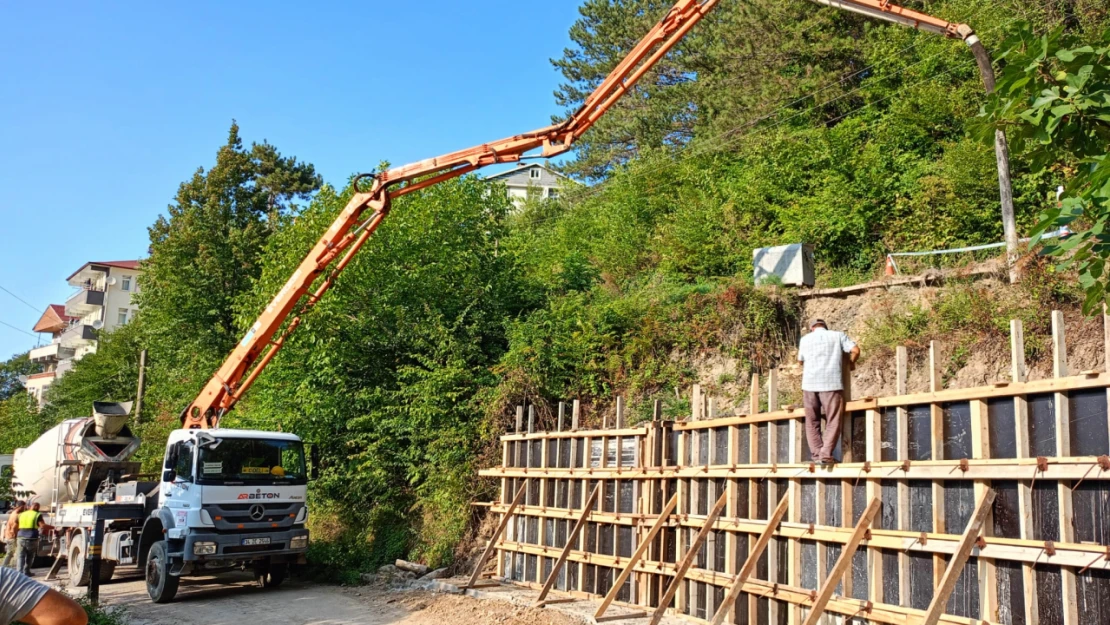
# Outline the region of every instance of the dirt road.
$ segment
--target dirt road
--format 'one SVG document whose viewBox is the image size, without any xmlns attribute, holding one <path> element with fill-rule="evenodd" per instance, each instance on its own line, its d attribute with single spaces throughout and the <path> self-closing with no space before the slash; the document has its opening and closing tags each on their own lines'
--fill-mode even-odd
<svg viewBox="0 0 1110 625">
<path fill-rule="evenodd" d="M 292 579 L 276 591 L 256 588 L 246 575 L 230 586 L 222 585 L 228 579 L 185 579 L 174 603 L 162 605 L 152 604 L 147 597 L 143 581 L 135 577 L 114 581 L 100 589 L 103 604 L 123 607 L 130 625 L 259 625 L 269 623 L 292 625 L 443 625 L 447 624 L 504 625 L 571 625 L 579 622 L 557 612 L 518 607 L 502 602 L 419 591 L 393 591 L 380 587 L 345 588 L 317 585 Z"/>
</svg>

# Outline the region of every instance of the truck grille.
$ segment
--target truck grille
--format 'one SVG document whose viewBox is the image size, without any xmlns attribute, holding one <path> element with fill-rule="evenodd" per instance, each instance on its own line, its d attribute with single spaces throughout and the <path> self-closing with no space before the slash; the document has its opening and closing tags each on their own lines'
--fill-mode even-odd
<svg viewBox="0 0 1110 625">
<path fill-rule="evenodd" d="M 299 502 L 259 503 L 206 504 L 202 507 L 210 514 L 217 530 L 236 531 L 286 529 L 291 528 L 304 504 Z"/>
</svg>

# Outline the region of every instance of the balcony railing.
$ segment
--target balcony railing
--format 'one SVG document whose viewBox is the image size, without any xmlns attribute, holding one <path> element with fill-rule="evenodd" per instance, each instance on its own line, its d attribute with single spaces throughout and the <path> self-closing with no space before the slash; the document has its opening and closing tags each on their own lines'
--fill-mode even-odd
<svg viewBox="0 0 1110 625">
<path fill-rule="evenodd" d="M 92 326 L 83 324 L 75 324 L 62 333 L 60 340 L 61 345 L 67 347 L 74 347 L 80 345 L 87 344 L 88 342 L 96 340 L 96 331 Z"/>
<path fill-rule="evenodd" d="M 52 343 L 52 344 L 32 349 L 29 354 L 29 358 L 33 362 L 41 363 L 52 362 L 73 357 L 76 351 L 72 348 L 63 346 L 59 343 Z"/>
<path fill-rule="evenodd" d="M 82 288 L 67 299 L 65 306 L 65 311 L 67 315 L 78 317 L 82 316 L 103 306 L 105 293 L 101 290 L 94 288 Z"/>
</svg>

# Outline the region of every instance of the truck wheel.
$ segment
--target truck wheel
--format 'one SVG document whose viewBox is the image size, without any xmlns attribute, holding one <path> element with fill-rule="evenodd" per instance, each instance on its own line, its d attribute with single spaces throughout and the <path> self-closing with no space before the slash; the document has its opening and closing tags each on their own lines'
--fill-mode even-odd
<svg viewBox="0 0 1110 625">
<path fill-rule="evenodd" d="M 99 582 L 103 584 L 110 582 L 113 577 L 117 565 L 116 561 L 102 560 L 100 569 Z"/>
<path fill-rule="evenodd" d="M 273 564 L 265 560 L 256 562 L 254 569 L 255 579 L 259 588 L 277 588 L 284 582 L 287 572 L 287 567 L 285 563 L 277 564 Z"/>
<path fill-rule="evenodd" d="M 178 589 L 179 578 L 170 574 L 170 570 L 167 546 L 165 540 L 159 540 L 152 544 L 147 559 L 145 577 L 148 594 L 154 603 L 167 603 L 173 600 Z"/>
<path fill-rule="evenodd" d="M 67 568 L 69 579 L 69 586 L 74 587 L 85 587 L 89 585 L 91 580 L 91 568 L 86 559 L 86 550 L 84 534 L 76 531 L 71 537 L 67 557 Z"/>
</svg>

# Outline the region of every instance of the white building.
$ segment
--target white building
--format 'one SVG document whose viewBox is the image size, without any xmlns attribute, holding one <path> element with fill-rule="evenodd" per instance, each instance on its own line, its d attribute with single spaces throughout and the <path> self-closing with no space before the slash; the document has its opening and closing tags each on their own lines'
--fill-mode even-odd
<svg viewBox="0 0 1110 625">
<path fill-rule="evenodd" d="M 48 307 L 34 327 L 34 332 L 51 333 L 51 343 L 31 350 L 29 356 L 32 361 L 43 365 L 45 371 L 26 377 L 24 387 L 42 404 L 44 391 L 86 354 L 95 352 L 98 332 L 112 330 L 133 320 L 138 310 L 131 297 L 139 290 L 138 282 L 141 274 L 138 260 L 118 261 L 88 262 L 68 277 L 67 282 L 76 289 L 63 305 L 53 304 Z"/>
<path fill-rule="evenodd" d="M 508 195 L 518 209 L 528 198 L 544 199 L 556 198 L 562 188 L 569 184 L 578 185 L 578 182 L 541 164 L 522 164 L 515 168 L 501 173 L 488 176 L 485 180 L 501 182 L 506 185 Z"/>
</svg>

